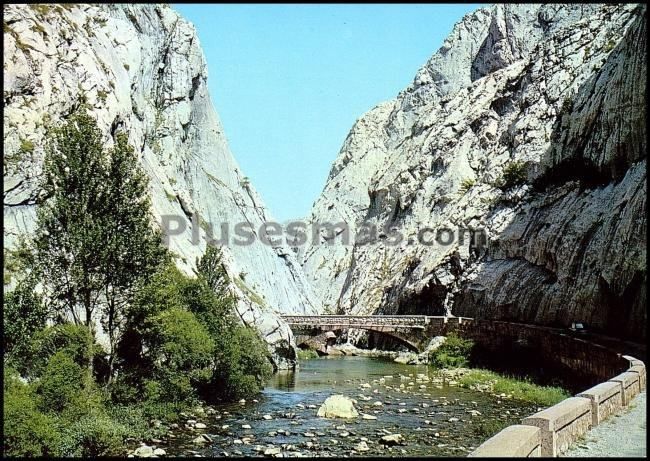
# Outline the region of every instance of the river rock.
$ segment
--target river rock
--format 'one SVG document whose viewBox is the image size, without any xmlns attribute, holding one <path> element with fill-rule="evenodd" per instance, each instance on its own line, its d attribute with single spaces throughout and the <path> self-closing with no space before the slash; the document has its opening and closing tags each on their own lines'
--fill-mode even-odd
<svg viewBox="0 0 650 461">
<path fill-rule="evenodd" d="M 146 445 L 142 445 L 144 446 L 139 447 L 134 451 L 134 455 L 137 457 L 151 457 L 154 453 L 154 448 Z"/>
<path fill-rule="evenodd" d="M 197 423 L 193 426 L 197 429 L 205 429 L 207 428 L 206 424 L 202 423 Z"/>
<path fill-rule="evenodd" d="M 271 420 L 273 419 L 271 415 L 266 414 L 265 416 L 264 414 L 262 418 L 265 420 Z"/>
<path fill-rule="evenodd" d="M 369 451 L 369 448 L 366 442 L 364 441 L 362 441 L 355 445 L 354 450 L 361 452 L 364 452 Z"/>
<path fill-rule="evenodd" d="M 372 415 L 366 414 L 362 414 L 362 419 L 367 420 L 377 420 L 377 417 Z"/>
<path fill-rule="evenodd" d="M 200 444 L 211 443 L 212 441 L 211 437 L 206 434 L 202 434 L 192 440 L 192 442 L 196 444 Z"/>
<path fill-rule="evenodd" d="M 380 440 L 383 445 L 390 446 L 399 445 L 403 445 L 405 441 L 403 436 L 400 434 L 392 434 L 388 435 L 382 436 Z"/>
<path fill-rule="evenodd" d="M 271 447 L 273 448 L 268 448 L 264 451 L 264 455 L 267 456 L 275 456 L 281 454 L 281 448 L 277 447 Z"/>
<path fill-rule="evenodd" d="M 156 448 L 153 452 L 154 455 L 157 456 L 164 456 L 166 455 L 166 451 L 164 449 L 160 448 Z"/>
<path fill-rule="evenodd" d="M 359 415 L 353 404 L 352 400 L 345 396 L 341 395 L 333 395 L 328 397 L 318 410 L 317 416 L 328 418 L 355 418 Z"/>
</svg>

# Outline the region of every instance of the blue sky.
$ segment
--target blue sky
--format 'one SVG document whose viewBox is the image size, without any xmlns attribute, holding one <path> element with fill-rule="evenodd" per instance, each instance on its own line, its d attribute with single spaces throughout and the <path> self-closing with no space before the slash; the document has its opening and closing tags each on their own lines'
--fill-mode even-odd
<svg viewBox="0 0 650 461">
<path fill-rule="evenodd" d="M 174 8 L 195 25 L 208 63 L 209 89 L 234 156 L 277 220 L 305 217 L 324 186 L 330 167 L 355 120 L 379 103 L 392 98 L 410 83 L 416 72 L 439 47 L 454 25 L 466 13 L 481 6 L 468 4 L 384 5 L 261 5 L 173 4 Z"/>
</svg>

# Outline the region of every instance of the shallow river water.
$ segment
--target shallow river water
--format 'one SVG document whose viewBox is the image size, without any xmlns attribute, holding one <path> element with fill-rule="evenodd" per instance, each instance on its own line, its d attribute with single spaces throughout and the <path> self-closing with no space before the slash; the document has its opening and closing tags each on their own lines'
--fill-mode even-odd
<svg viewBox="0 0 650 461">
<path fill-rule="evenodd" d="M 302 362 L 296 372 L 283 372 L 276 374 L 256 401 L 215 406 L 216 414 L 187 416 L 207 425 L 206 429 L 182 429 L 175 432 L 175 437 L 165 447 L 168 455 L 185 456 L 263 456 L 280 451 L 281 456 L 465 456 L 489 436 L 495 420 L 513 425 L 537 410 L 535 406 L 461 388 L 439 380 L 427 366 L 401 365 L 385 359 L 347 356 L 343 357 L 323 357 Z M 355 400 L 360 416 L 354 419 L 324 419 L 316 416 L 318 408 L 329 395 L 342 394 Z M 386 447 L 380 443 L 381 436 L 397 433 L 404 437 L 404 445 Z M 201 446 L 192 441 L 201 434 L 207 434 L 212 441 Z M 376 420 L 362 419 L 361 414 L 376 416 Z M 365 442 L 367 449 L 358 450 L 360 442 Z"/>
</svg>

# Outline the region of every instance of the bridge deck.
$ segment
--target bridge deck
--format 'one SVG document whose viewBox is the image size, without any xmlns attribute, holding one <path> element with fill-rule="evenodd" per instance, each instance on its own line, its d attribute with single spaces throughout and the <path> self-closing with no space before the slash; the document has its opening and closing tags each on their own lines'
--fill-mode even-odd
<svg viewBox="0 0 650 461">
<path fill-rule="evenodd" d="M 283 315 L 282 318 L 291 326 L 312 326 L 316 327 L 335 326 L 340 328 L 349 327 L 381 328 L 386 327 L 393 328 L 404 327 L 416 329 L 423 329 L 435 319 L 444 322 L 448 319 L 443 316 L 403 315 L 393 315 L 389 316 L 377 315 Z"/>
</svg>

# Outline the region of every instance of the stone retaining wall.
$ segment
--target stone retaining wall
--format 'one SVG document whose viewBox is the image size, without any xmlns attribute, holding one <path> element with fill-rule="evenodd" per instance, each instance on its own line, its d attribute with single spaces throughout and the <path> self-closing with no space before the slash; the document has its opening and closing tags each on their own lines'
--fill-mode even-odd
<svg viewBox="0 0 650 461">
<path fill-rule="evenodd" d="M 616 374 L 627 370 L 629 361 L 612 349 L 578 337 L 565 330 L 554 328 L 510 322 L 463 318 L 458 328 L 462 335 L 473 340 L 482 350 L 489 351 L 496 355 L 505 351 L 511 351 L 513 346 L 524 347 L 536 354 L 545 367 L 558 369 L 559 372 L 570 375 L 583 386 L 590 386 L 609 379 Z M 450 321 L 447 330 L 453 329 Z M 563 354 L 558 354 L 559 349 Z"/>
<path fill-rule="evenodd" d="M 646 372 L 644 363 L 633 357 L 619 355 L 620 360 L 627 365 L 627 370 L 602 383 L 535 414 L 523 419 L 521 425 L 509 426 L 485 442 L 468 456 L 472 457 L 546 457 L 557 456 L 567 450 L 574 441 L 590 429 L 628 405 L 631 401 L 645 386 Z M 620 367 L 615 367 L 610 370 L 612 376 L 621 371 Z"/>
</svg>

